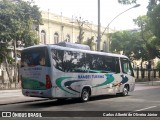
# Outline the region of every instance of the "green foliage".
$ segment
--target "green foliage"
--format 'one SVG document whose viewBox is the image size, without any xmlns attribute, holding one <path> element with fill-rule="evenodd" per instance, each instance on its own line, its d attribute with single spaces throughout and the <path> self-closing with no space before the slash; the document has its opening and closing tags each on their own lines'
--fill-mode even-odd
<svg viewBox="0 0 160 120">
<path fill-rule="evenodd" d="M 0 32 L 1 32 L 0 36 L 0 40 L 7 40 L 8 42 L 12 40 L 19 41 L 21 41 L 27 46 L 38 43 L 38 40 L 36 36 L 36 32 L 33 30 L 33 26 L 39 27 L 37 26 L 42 23 L 41 14 L 38 7 L 34 5 L 35 6 L 31 6 L 31 4 L 27 2 L 21 1 L 23 0 L 18 0 L 16 3 L 10 2 L 7 0 L 3 0 L 1 1 L 0 2 Z"/>
<path fill-rule="evenodd" d="M 151 28 L 152 28 L 152 25 L 150 21 L 150 17 L 146 16 L 139 16 L 138 18 L 134 20 L 135 24 L 137 24 L 140 28 L 141 30 L 140 35 L 143 41 L 144 41 L 148 56 L 148 59 L 152 59 L 156 57 L 159 57 L 160 58 L 159 46 L 160 44 L 158 44 L 159 41 L 153 32 Z"/>
<path fill-rule="evenodd" d="M 160 13 L 159 15 L 160 7 L 160 0 L 154 1 L 156 0 L 150 0 L 150 2 L 148 6 L 148 10 L 147 15 L 149 17 L 149 21 L 150 31 L 153 33 L 154 37 L 153 37 L 151 42 L 150 40 L 150 46 L 154 47 L 153 48 L 152 51 L 156 54 L 159 59 L 160 57 L 160 33 L 159 35 L 160 31 L 159 27 L 160 25 Z"/>
<path fill-rule="evenodd" d="M 160 24 L 160 13 L 159 15 L 160 7 L 160 0 L 148 0 L 148 10 L 147 15 L 141 16 L 140 16 L 136 19 L 134 19 L 135 24 L 140 27 L 141 31 L 140 33 L 141 39 L 145 42 L 144 46 L 145 50 L 148 55 L 148 59 L 152 59 L 156 57 L 160 58 L 160 28 L 159 30 Z M 135 0 L 118 0 L 119 3 L 124 4 L 131 4 L 137 1 Z"/>
<path fill-rule="evenodd" d="M 2 63 L 4 59 L 3 53 L 4 54 L 3 52 L 6 50 L 6 44 L 2 43 L 0 43 L 0 63 Z"/>
<path fill-rule="evenodd" d="M 159 1 L 160 3 L 160 0 L 149 0 L 149 4 L 147 8 L 148 8 L 148 11 L 152 11 L 154 8 L 158 3 Z"/>
<path fill-rule="evenodd" d="M 159 70 L 160 70 L 160 61 L 158 61 L 157 64 L 156 69 Z"/>
<path fill-rule="evenodd" d="M 140 27 L 142 31 L 145 31 L 146 29 L 146 31 L 150 29 L 149 23 L 149 19 L 148 16 L 144 15 L 142 16 L 140 16 L 135 19 L 133 19 L 134 23 L 139 27 Z"/>
<path fill-rule="evenodd" d="M 88 40 L 83 42 L 83 44 L 88 45 L 92 51 L 93 49 L 94 51 L 94 46 L 96 45 L 93 40 L 94 40 L 94 36 L 92 36 L 92 37 L 88 39 Z"/>
<path fill-rule="evenodd" d="M 0 3 L 0 42 L 5 43 L 6 47 L 5 48 L 0 46 L 0 52 L 1 56 L 2 56 L 2 54 L 6 56 L 7 59 L 8 57 L 8 62 L 11 61 L 13 61 L 9 58 L 8 53 L 9 52 L 8 50 L 9 42 L 18 41 L 22 41 L 20 42 L 26 46 L 24 47 L 33 45 L 35 44 L 38 44 L 39 41 L 35 30 L 36 30 L 40 29 L 38 27 L 42 22 L 42 17 L 38 7 L 34 5 L 32 7 L 31 3 L 20 0 L 16 0 L 13 2 L 6 0 L 1 0 Z M 0 61 L 1 63 L 4 59 L 4 57 L 1 57 L 0 56 Z M 35 26 L 34 28 L 32 27 Z"/>
<path fill-rule="evenodd" d="M 159 35 L 160 31 L 159 27 L 160 25 L 160 13 L 159 15 L 160 8 L 160 4 L 159 4 L 153 8 L 153 10 L 148 12 L 148 15 L 150 19 L 151 29 L 155 36 L 160 39 L 160 33 Z"/>
<path fill-rule="evenodd" d="M 128 31 L 122 31 L 120 32 L 116 32 L 112 34 L 111 45 L 111 51 L 115 53 L 121 53 L 119 52 L 123 51 L 123 53 L 129 57 L 131 58 L 129 59 L 138 59 L 142 58 L 140 56 L 143 50 L 143 42 L 140 37 L 139 34 L 140 33 L 135 33 Z"/>
<path fill-rule="evenodd" d="M 6 60 L 7 57 L 7 61 L 10 65 L 11 64 L 14 62 L 14 59 L 7 54 L 11 51 L 8 49 L 7 50 L 8 44 L 6 43 L 0 43 L 0 63 L 1 63 Z"/>
<path fill-rule="evenodd" d="M 122 32 L 117 32 L 112 34 L 111 45 L 110 44 L 111 48 L 111 51 L 115 53 L 121 53 L 119 52 L 123 51 L 123 54 L 127 55 L 131 60 L 137 60 L 142 59 L 142 61 L 149 60 L 155 58 L 155 54 L 152 53 L 150 46 L 147 46 L 146 42 L 141 38 L 141 33 L 137 32 L 125 31 L 120 31 Z"/>
<path fill-rule="evenodd" d="M 133 32 L 125 31 L 113 33 L 112 36 L 111 51 L 116 52 L 124 51 L 123 52 L 124 54 L 128 56 L 132 59 L 136 59 L 136 60 L 140 59 L 143 61 L 148 61 L 155 58 L 155 57 L 159 57 L 160 59 L 160 50 L 157 38 L 153 33 L 151 29 L 150 18 L 147 16 L 140 16 L 136 19 L 134 19 L 135 24 L 140 27 L 140 31 L 138 32 Z"/>
</svg>

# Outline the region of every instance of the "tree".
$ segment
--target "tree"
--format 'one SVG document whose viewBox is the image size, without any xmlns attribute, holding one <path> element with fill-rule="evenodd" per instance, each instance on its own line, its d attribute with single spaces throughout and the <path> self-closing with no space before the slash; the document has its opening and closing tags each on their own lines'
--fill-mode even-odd
<svg viewBox="0 0 160 120">
<path fill-rule="evenodd" d="M 148 16 L 144 15 L 145 16 L 140 16 L 136 19 L 134 19 L 135 24 L 139 25 L 137 26 L 140 27 L 141 31 L 140 30 L 140 35 L 145 44 L 147 54 L 148 58 L 147 60 L 150 61 L 150 60 L 156 58 L 154 57 L 159 57 L 159 50 L 154 46 L 156 46 L 156 42 L 154 41 L 156 41 L 156 37 L 153 33 L 151 29 L 150 20 L 150 18 Z"/>
<path fill-rule="evenodd" d="M 17 41 L 15 42 L 19 41 L 23 42 L 26 45 L 24 46 L 28 46 L 39 43 L 38 42 L 38 39 L 37 39 L 35 31 L 33 31 L 33 25 L 38 27 L 38 25 L 42 23 L 41 14 L 39 11 L 38 7 L 34 5 L 35 6 L 31 6 L 31 3 L 25 2 L 21 0 L 17 0 L 17 2 L 16 3 L 10 2 L 7 0 L 3 0 L 1 1 L 0 2 L 0 30 L 1 34 L 0 37 L 1 42 L 3 40 L 7 40 L 7 42 L 11 41 L 12 40 Z"/>
<path fill-rule="evenodd" d="M 112 34 L 111 45 L 111 51 L 117 53 L 123 52 L 123 54 L 129 57 L 131 61 L 136 60 L 140 60 L 141 58 L 141 67 L 142 69 L 142 65 L 143 61 L 148 60 L 148 56 L 147 51 L 145 46 L 145 42 L 141 39 L 140 34 L 139 32 L 125 31 L 120 31 L 122 32 L 117 32 Z"/>
<path fill-rule="evenodd" d="M 4 57 L 0 57 L 0 61 L 2 62 L 3 60 L 6 64 L 6 69 L 9 65 L 10 61 L 10 57 L 8 53 L 8 46 L 10 46 L 9 42 L 13 42 L 14 49 L 14 53 L 15 63 L 14 61 L 15 68 L 17 63 L 16 58 L 16 49 L 15 51 L 18 41 L 20 41 L 23 45 L 24 43 L 24 47 L 39 43 L 38 42 L 38 38 L 36 35 L 35 29 L 38 30 L 38 25 L 42 23 L 41 12 L 40 14 L 39 9 L 38 7 L 34 5 L 32 7 L 31 3 L 22 1 L 23 0 L 14 0 L 14 3 L 12 0 L 12 2 L 8 0 L 1 0 L 0 3 L 0 38 L 1 46 L 5 43 L 5 47 L 0 47 L 0 54 Z M 12 79 L 11 78 L 8 74 L 9 77 L 10 82 L 12 83 Z M 34 30 L 33 31 L 33 26 L 36 26 Z M 7 69 L 7 73 L 8 73 L 10 72 Z"/>
<path fill-rule="evenodd" d="M 153 59 L 158 56 L 159 53 L 156 47 L 155 41 L 155 37 L 150 28 L 150 24 L 149 17 L 144 15 L 145 16 L 140 16 L 136 19 L 134 19 L 135 24 L 136 24 L 140 27 L 140 31 L 138 32 L 124 31 L 113 33 L 112 36 L 111 50 L 114 52 L 118 52 L 123 51 L 123 53 L 129 57 L 129 58 L 133 60 L 137 60 L 141 59 L 141 66 L 144 61 L 149 61 Z"/>
<path fill-rule="evenodd" d="M 86 22 L 87 21 L 83 20 L 84 19 L 80 17 L 76 19 L 76 20 L 78 24 L 79 32 L 78 39 L 78 43 L 80 43 L 80 45 L 83 41 L 84 37 L 84 33 L 83 26 Z"/>
<path fill-rule="evenodd" d="M 148 50 L 149 53 L 150 51 L 150 55 L 156 55 L 156 57 L 160 58 L 160 36 L 159 32 L 160 34 L 160 28 L 159 30 L 160 24 L 160 17 L 159 13 L 160 9 L 160 0 L 148 0 L 149 2 L 147 3 L 149 3 L 147 7 L 148 9 L 147 15 L 145 17 L 139 16 L 141 17 L 137 18 L 138 22 L 137 20 L 137 25 L 141 28 L 142 32 L 141 31 L 141 36 L 144 41 L 145 38 L 145 42 L 147 39 L 146 46 Z M 119 3 L 124 4 L 129 4 L 136 3 L 137 0 L 118 0 Z M 144 36 L 148 35 L 147 36 L 147 37 Z M 143 20 L 143 24 L 142 22 Z M 145 28 L 142 28 L 143 27 Z"/>
<path fill-rule="evenodd" d="M 139 33 L 130 31 L 117 31 L 119 32 L 112 33 L 111 38 L 112 36 L 111 43 L 111 51 L 115 53 L 118 53 L 123 52 L 123 54 L 127 55 L 130 59 L 135 60 L 142 58 L 139 56 L 142 54 L 144 54 L 144 49 L 143 47 L 144 43 L 141 38 L 140 39 Z"/>
<path fill-rule="evenodd" d="M 156 54 L 156 55 L 159 59 L 160 57 L 160 34 L 159 36 L 160 30 L 159 31 L 160 23 L 160 13 L 159 15 L 160 7 L 160 0 L 150 0 L 148 7 L 148 9 L 147 16 L 149 17 L 149 21 L 150 29 L 154 36 L 154 38 L 151 42 L 152 47 L 153 46 L 152 48 L 155 48 L 151 50 Z"/>
<path fill-rule="evenodd" d="M 131 60 L 137 60 L 141 59 L 141 66 L 144 61 L 150 61 L 150 60 L 155 58 L 156 56 L 156 51 L 155 53 L 154 48 L 155 47 L 151 46 L 149 39 L 150 41 L 149 36 L 147 40 L 143 39 L 144 38 L 148 35 L 144 35 L 146 36 L 144 37 L 143 38 L 141 32 L 122 31 L 121 32 L 117 32 L 112 34 L 111 47 L 111 51 L 117 53 L 121 53 L 119 52 L 123 51 L 123 54 L 127 55 Z"/>
<path fill-rule="evenodd" d="M 0 43 L 0 62 L 1 64 L 4 60 L 5 64 L 5 66 L 9 80 L 9 81 L 11 84 L 13 80 L 12 79 L 9 72 L 9 64 L 12 63 L 13 59 L 9 56 L 8 57 L 9 49 L 7 49 L 8 45 L 7 43 Z"/>
<path fill-rule="evenodd" d="M 93 47 L 97 44 L 94 43 L 94 36 L 93 36 L 84 42 L 82 43 L 89 46 L 91 50 L 95 50 L 94 49 Z"/>
<path fill-rule="evenodd" d="M 148 11 L 152 11 L 157 5 L 157 3 L 158 5 L 160 0 L 149 0 L 149 3 L 147 9 L 148 7 Z"/>
</svg>

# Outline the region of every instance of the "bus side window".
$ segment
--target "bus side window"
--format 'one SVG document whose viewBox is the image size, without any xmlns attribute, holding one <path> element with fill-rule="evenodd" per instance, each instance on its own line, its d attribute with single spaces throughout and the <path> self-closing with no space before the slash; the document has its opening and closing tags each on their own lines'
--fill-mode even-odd
<svg viewBox="0 0 160 120">
<path fill-rule="evenodd" d="M 119 58 L 115 58 L 115 71 L 116 73 L 120 73 L 120 69 Z"/>
<path fill-rule="evenodd" d="M 128 74 L 128 75 L 132 75 L 133 77 L 133 71 L 130 64 L 129 60 L 124 58 L 121 58 L 121 62 L 122 72 Z"/>
<path fill-rule="evenodd" d="M 68 51 L 64 51 L 63 66 L 63 70 L 66 72 L 75 72 L 84 73 L 86 72 L 85 65 L 85 54 L 81 52 Z"/>
<path fill-rule="evenodd" d="M 122 57 L 121 62 L 122 72 L 127 74 L 128 72 L 128 60 L 127 59 L 123 59 Z"/>
<path fill-rule="evenodd" d="M 51 50 L 52 54 L 53 66 L 57 69 L 61 71 L 63 71 L 63 61 L 64 51 L 63 50 L 59 50 L 53 49 Z"/>
</svg>

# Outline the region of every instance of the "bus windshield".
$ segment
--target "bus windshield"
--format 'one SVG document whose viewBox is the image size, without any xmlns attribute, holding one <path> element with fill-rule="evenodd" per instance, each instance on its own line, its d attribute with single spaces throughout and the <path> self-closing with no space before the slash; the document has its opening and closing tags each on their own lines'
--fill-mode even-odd
<svg viewBox="0 0 160 120">
<path fill-rule="evenodd" d="M 23 50 L 21 56 L 22 56 L 21 61 L 21 67 L 27 67 L 40 65 L 41 66 L 50 66 L 49 58 L 47 48 L 45 47 L 41 47 L 39 48 L 35 48 Z"/>
</svg>

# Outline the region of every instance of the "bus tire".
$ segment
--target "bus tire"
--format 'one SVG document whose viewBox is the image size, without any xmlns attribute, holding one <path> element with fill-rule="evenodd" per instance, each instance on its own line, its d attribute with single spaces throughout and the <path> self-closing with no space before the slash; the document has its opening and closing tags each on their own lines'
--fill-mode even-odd
<svg viewBox="0 0 160 120">
<path fill-rule="evenodd" d="M 90 94 L 88 89 L 84 88 L 82 91 L 81 96 L 81 101 L 83 102 L 87 102 L 89 100 Z"/>
<path fill-rule="evenodd" d="M 123 96 L 127 96 L 128 94 L 128 90 L 129 92 L 128 88 L 129 90 L 128 85 L 125 85 L 123 89 L 123 92 L 120 94 Z"/>
</svg>

